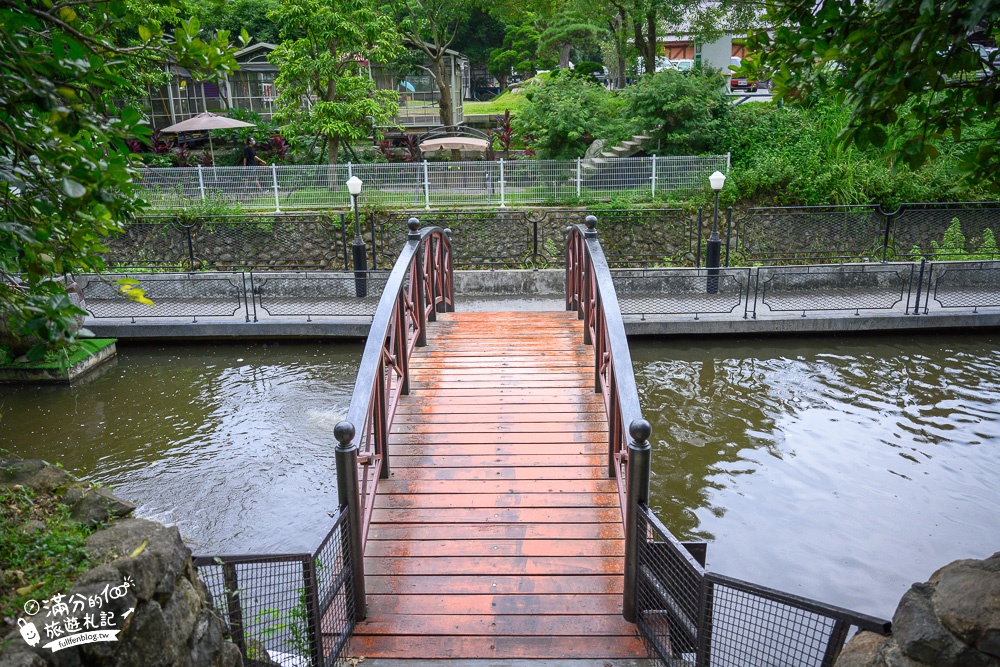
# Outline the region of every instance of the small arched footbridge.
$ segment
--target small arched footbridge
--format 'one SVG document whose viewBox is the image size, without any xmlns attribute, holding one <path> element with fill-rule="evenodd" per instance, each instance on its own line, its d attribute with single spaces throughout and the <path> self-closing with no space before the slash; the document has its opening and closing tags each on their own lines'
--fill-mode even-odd
<svg viewBox="0 0 1000 667">
<path fill-rule="evenodd" d="M 645 659 L 663 665 L 832 665 L 849 635 L 858 628 L 888 634 L 888 622 L 706 571 L 704 544 L 681 544 L 649 509 L 650 423 L 644 421 L 615 289 L 592 216 L 584 224 L 566 228 L 566 310 L 559 312 L 457 313 L 452 284 L 452 251 L 449 231 L 410 220 L 408 239 L 389 276 L 370 329 L 347 419 L 335 427 L 340 512 L 331 531 L 313 553 L 283 556 L 285 571 L 298 578 L 298 594 L 260 609 L 284 606 L 295 624 L 279 624 L 284 643 L 265 645 L 318 665 L 331 665 L 343 657 L 431 659 Z M 251 652 L 250 566 L 265 567 L 263 557 L 202 560 L 203 569 L 213 567 L 237 644 Z"/>
</svg>

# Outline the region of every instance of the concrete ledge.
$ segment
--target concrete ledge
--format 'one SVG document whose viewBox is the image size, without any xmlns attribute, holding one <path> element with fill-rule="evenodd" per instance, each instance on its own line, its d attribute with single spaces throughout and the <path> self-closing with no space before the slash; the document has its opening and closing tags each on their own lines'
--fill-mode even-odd
<svg viewBox="0 0 1000 667">
<path fill-rule="evenodd" d="M 83 378 L 116 356 L 117 352 L 116 345 L 111 343 L 82 360 L 71 365 L 65 369 L 49 368 L 19 368 L 12 366 L 0 367 L 0 382 L 25 383 L 72 383 Z M 98 338 L 114 338 L 114 336 L 97 335 Z"/>
<path fill-rule="evenodd" d="M 770 316 L 766 319 L 744 319 L 737 317 L 702 316 L 698 321 L 690 316 L 681 317 L 647 317 L 644 321 L 634 316 L 624 317 L 626 334 L 640 336 L 768 335 L 856 333 L 883 331 L 923 331 L 953 329 L 987 329 L 1000 327 L 1000 313 L 971 313 L 959 314 L 938 312 L 925 315 L 888 314 L 856 316 L 842 313 L 812 314 L 806 317 L 792 315 L 781 317 Z"/>
<path fill-rule="evenodd" d="M 238 322 L 193 322 L 187 319 L 181 321 L 171 318 L 160 321 L 135 323 L 117 320 L 104 322 L 90 318 L 85 325 L 99 337 L 113 337 L 121 340 L 184 339 L 194 340 L 304 338 L 366 338 L 371 324 L 371 318 L 352 317 L 332 319 L 315 319 L 310 322 L 303 319 L 290 320 L 275 318 L 255 323 Z"/>
<path fill-rule="evenodd" d="M 453 279 L 455 292 L 458 298 L 463 295 L 474 296 L 501 295 L 533 296 L 552 295 L 565 295 L 565 269 L 546 269 L 544 270 L 455 270 Z"/>
</svg>

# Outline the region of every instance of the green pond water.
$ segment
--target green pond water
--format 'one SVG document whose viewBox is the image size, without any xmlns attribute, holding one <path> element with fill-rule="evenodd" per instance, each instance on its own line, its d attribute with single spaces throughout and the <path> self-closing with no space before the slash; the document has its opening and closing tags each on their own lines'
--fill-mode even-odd
<svg viewBox="0 0 1000 667">
<path fill-rule="evenodd" d="M 682 540 L 709 540 L 709 567 L 715 571 L 877 615 L 890 616 L 901 593 L 951 559 L 987 556 L 1000 549 L 1000 353 L 995 349 L 1000 336 L 890 337 L 680 341 L 633 340 L 632 351 L 644 412 L 653 424 L 652 504 L 665 524 Z M 0 386 L 0 446 L 18 456 L 57 460 L 78 475 L 113 486 L 118 494 L 138 504 L 138 515 L 177 525 L 196 553 L 294 552 L 311 548 L 327 528 L 337 503 L 332 430 L 346 413 L 362 349 L 360 343 L 120 344 L 117 364 L 77 388 Z"/>
</svg>

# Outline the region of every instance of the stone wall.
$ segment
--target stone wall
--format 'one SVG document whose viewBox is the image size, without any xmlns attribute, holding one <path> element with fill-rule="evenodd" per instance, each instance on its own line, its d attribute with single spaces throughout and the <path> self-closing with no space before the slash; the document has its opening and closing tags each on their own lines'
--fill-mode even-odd
<svg viewBox="0 0 1000 667">
<path fill-rule="evenodd" d="M 866 632 L 860 633 L 847 645 L 836 663 L 836 667 L 1000 667 L 1000 551 L 988 559 L 955 561 L 935 572 L 927 582 L 914 584 L 902 598 L 893 617 L 893 635 L 885 637 Z"/>
<path fill-rule="evenodd" d="M 90 525 L 106 525 L 88 537 L 86 545 L 93 567 L 81 575 L 60 601 L 67 604 L 66 613 L 56 614 L 52 603 L 32 616 L 22 615 L 26 622 L 33 621 L 41 638 L 33 647 L 23 638 L 17 624 L 6 621 L 0 627 L 0 667 L 72 667 L 81 666 L 148 667 L 165 666 L 192 667 L 236 667 L 243 664 L 238 648 L 229 640 L 229 629 L 209 605 L 206 590 L 193 567 L 190 550 L 184 545 L 177 529 L 141 519 L 126 518 L 135 508 L 106 490 L 74 479 L 66 471 L 38 460 L 21 461 L 0 459 L 0 487 L 24 486 L 40 494 L 54 494 L 70 507 L 72 518 Z M 43 630 L 45 622 L 58 618 L 61 627 L 74 624 L 86 629 L 88 612 L 94 624 L 103 612 L 110 628 L 118 631 L 115 641 L 84 643 L 55 651 L 44 646 L 54 638 Z"/>
</svg>

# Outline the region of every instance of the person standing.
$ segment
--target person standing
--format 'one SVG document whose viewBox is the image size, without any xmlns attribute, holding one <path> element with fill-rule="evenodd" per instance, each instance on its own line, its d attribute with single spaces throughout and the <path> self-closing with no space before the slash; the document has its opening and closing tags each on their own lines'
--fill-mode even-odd
<svg viewBox="0 0 1000 667">
<path fill-rule="evenodd" d="M 248 167 L 259 165 L 266 165 L 266 162 L 256 154 L 254 147 L 256 143 L 254 137 L 247 137 L 243 154 L 243 166 Z M 254 172 L 254 180 L 257 190 L 263 191 L 257 174 Z"/>
<path fill-rule="evenodd" d="M 246 143 L 243 154 L 243 166 L 254 166 L 257 164 L 266 165 L 266 162 L 257 155 L 254 147 L 256 143 L 254 137 L 248 137 Z"/>
</svg>

